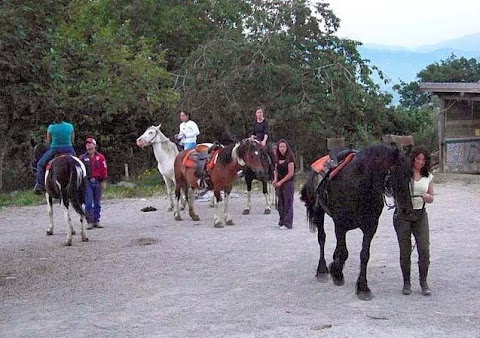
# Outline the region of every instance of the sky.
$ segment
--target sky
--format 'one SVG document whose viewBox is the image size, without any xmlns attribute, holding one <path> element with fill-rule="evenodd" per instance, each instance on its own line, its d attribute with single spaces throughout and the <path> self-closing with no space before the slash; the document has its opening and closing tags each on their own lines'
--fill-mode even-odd
<svg viewBox="0 0 480 338">
<path fill-rule="evenodd" d="M 480 33 L 480 0 L 338 0 L 323 0 L 322 2 L 330 3 L 330 7 L 341 20 L 341 26 L 337 35 L 344 38 L 349 38 L 360 41 L 365 44 L 378 44 L 411 48 L 428 45 L 471 34 Z"/>
</svg>

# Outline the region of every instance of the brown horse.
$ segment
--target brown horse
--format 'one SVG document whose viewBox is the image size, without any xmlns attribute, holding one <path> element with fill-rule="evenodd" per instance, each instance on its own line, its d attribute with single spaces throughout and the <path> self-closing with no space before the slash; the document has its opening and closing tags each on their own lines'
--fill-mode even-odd
<svg viewBox="0 0 480 338">
<path fill-rule="evenodd" d="M 223 227 L 221 218 L 219 214 L 219 209 L 218 202 L 222 201 L 221 192 L 224 191 L 224 220 L 226 225 L 234 225 L 233 221 L 228 213 L 229 196 L 235 181 L 238 177 L 237 173 L 243 165 L 247 165 L 254 171 L 260 175 L 264 175 L 264 170 L 261 160 L 260 144 L 250 139 L 246 139 L 241 142 L 235 143 L 211 153 L 210 163 L 214 167 L 209 169 L 209 177 L 216 201 L 215 206 L 214 227 L 220 228 Z M 179 153 L 174 162 L 176 186 L 175 194 L 177 199 L 176 208 L 174 214 L 175 220 L 181 220 L 179 209 L 180 191 L 182 188 L 189 204 L 189 215 L 195 222 L 200 219 L 194 209 L 194 202 L 195 190 L 200 188 L 195 172 L 196 169 L 185 166 L 184 161 L 185 156 L 189 153 L 189 149 Z"/>
</svg>

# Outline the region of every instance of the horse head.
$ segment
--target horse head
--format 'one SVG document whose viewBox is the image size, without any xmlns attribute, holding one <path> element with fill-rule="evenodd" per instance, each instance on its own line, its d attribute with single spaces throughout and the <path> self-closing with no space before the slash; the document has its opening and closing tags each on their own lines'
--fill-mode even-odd
<svg viewBox="0 0 480 338">
<path fill-rule="evenodd" d="M 265 175 L 267 174 L 266 170 L 262 161 L 262 157 L 263 151 L 260 143 L 255 140 L 249 139 L 251 138 L 246 138 L 236 145 L 236 149 L 238 152 L 238 157 L 240 165 L 247 166 L 258 175 Z"/>
<path fill-rule="evenodd" d="M 159 126 L 151 126 L 148 128 L 146 130 L 136 141 L 137 146 L 141 147 L 142 148 L 146 146 L 150 145 L 154 143 L 161 143 L 165 142 L 170 141 L 160 130 L 161 124 L 157 125 Z"/>
</svg>

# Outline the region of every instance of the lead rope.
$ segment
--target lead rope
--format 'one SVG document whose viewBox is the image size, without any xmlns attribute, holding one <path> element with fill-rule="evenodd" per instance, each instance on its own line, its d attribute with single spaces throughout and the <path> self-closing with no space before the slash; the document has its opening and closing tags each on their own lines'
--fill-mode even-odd
<svg viewBox="0 0 480 338">
<path fill-rule="evenodd" d="M 389 189 L 388 183 L 390 179 L 391 175 L 390 170 L 385 177 L 385 182 L 384 186 L 385 190 L 383 196 L 385 206 L 387 206 L 388 210 L 394 209 L 395 207 L 395 201 L 393 204 L 389 205 L 386 198 L 388 194 L 389 197 L 393 197 L 393 191 L 390 187 Z"/>
</svg>

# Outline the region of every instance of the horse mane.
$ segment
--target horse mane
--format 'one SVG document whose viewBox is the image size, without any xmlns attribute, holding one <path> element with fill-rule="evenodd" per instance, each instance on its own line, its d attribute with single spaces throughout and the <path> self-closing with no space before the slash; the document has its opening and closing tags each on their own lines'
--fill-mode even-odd
<svg viewBox="0 0 480 338">
<path fill-rule="evenodd" d="M 224 148 L 219 150 L 219 153 L 217 161 L 220 163 L 225 165 L 231 163 L 233 159 L 232 156 L 232 151 L 236 144 L 234 143 L 232 143 Z"/>
<path fill-rule="evenodd" d="M 384 173 L 391 169 L 391 168 L 399 163 L 400 157 L 400 152 L 398 148 L 394 146 L 385 144 L 376 144 L 368 147 L 358 153 L 356 157 L 360 162 L 361 168 L 377 173 Z"/>
</svg>

